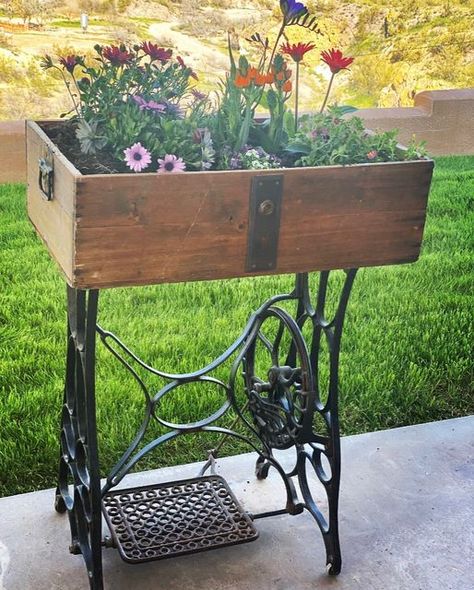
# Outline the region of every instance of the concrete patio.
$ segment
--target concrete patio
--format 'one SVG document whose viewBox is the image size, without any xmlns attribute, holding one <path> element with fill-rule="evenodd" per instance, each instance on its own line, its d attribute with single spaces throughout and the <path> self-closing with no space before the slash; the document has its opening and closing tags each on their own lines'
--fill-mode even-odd
<svg viewBox="0 0 474 590">
<path fill-rule="evenodd" d="M 307 590 L 317 588 L 339 590 L 472 590 L 474 586 L 474 416 L 343 438 L 343 470 L 340 511 L 343 570 L 338 579 L 326 576 L 323 544 L 314 521 L 307 513 L 295 517 L 285 516 L 255 521 L 261 537 L 255 542 L 177 559 L 132 566 L 121 561 L 116 551 L 104 548 L 104 577 L 107 590 Z M 0 590 L 87 590 L 88 582 L 81 558 L 68 553 L 69 538 L 67 517 L 58 515 L 53 511 L 53 490 L 44 491 L 0 499 Z M 253 478 L 254 455 L 241 455 L 219 461 L 219 472 L 227 478 L 236 494 L 249 511 L 280 509 L 283 492 L 275 473 L 262 483 Z M 123 485 L 133 486 L 197 475 L 197 464 L 130 475 Z M 290 464 L 291 453 L 282 458 Z M 323 511 L 326 504 L 320 494 Z"/>
</svg>

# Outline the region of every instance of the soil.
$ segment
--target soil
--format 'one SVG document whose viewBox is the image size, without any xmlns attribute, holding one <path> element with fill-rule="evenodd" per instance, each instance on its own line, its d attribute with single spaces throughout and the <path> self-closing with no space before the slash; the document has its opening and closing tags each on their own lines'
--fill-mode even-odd
<svg viewBox="0 0 474 590">
<path fill-rule="evenodd" d="M 99 152 L 96 154 L 84 154 L 81 150 L 79 142 L 76 137 L 75 132 L 75 125 L 73 121 L 64 121 L 55 123 L 39 123 L 39 126 L 60 150 L 65 157 L 84 175 L 103 174 L 111 174 L 129 171 L 125 165 L 121 166 L 116 159 L 106 152 Z"/>
</svg>

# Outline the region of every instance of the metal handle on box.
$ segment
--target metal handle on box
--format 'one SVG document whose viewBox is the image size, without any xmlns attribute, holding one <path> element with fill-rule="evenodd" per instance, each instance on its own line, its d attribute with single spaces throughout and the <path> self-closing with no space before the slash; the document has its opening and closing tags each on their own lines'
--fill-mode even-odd
<svg viewBox="0 0 474 590">
<path fill-rule="evenodd" d="M 38 182 L 40 190 L 44 198 L 49 201 L 53 199 L 53 168 L 52 163 L 45 158 L 40 158 L 38 164 L 39 162 L 39 171 Z"/>
</svg>

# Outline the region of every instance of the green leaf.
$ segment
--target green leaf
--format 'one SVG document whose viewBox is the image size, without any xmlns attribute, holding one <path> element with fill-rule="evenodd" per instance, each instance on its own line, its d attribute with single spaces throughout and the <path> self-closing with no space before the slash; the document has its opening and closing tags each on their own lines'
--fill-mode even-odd
<svg viewBox="0 0 474 590">
<path fill-rule="evenodd" d="M 358 108 L 350 105 L 340 105 L 342 106 L 338 107 L 340 114 L 343 115 L 358 111 Z"/>
<path fill-rule="evenodd" d="M 293 112 L 289 110 L 285 112 L 284 117 L 284 129 L 288 137 L 293 137 L 295 134 L 295 117 Z"/>
<path fill-rule="evenodd" d="M 239 58 L 239 68 L 243 75 L 245 76 L 249 67 L 249 63 L 246 57 L 242 55 Z"/>
<path fill-rule="evenodd" d="M 278 98 L 276 93 L 274 89 L 272 89 L 272 88 L 268 90 L 266 97 L 269 110 L 274 110 L 277 106 L 278 102 Z"/>
<path fill-rule="evenodd" d="M 309 154 L 311 151 L 311 145 L 309 141 L 305 141 L 301 139 L 295 139 L 289 143 L 285 150 L 287 152 L 297 154 Z"/>
</svg>

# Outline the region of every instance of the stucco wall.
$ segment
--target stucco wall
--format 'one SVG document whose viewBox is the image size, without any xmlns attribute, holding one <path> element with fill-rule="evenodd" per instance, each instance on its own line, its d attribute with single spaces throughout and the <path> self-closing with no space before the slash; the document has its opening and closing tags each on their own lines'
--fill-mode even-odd
<svg viewBox="0 0 474 590">
<path fill-rule="evenodd" d="M 474 88 L 454 90 L 426 91 L 416 95 L 413 107 L 361 109 L 356 114 L 365 120 L 368 128 L 372 129 L 389 130 L 395 128 L 399 129 L 400 143 L 408 143 L 415 134 L 417 141 L 426 140 L 428 152 L 433 155 L 447 155 L 474 154 Z M 26 164 L 24 134 L 24 121 L 0 122 L 0 182 L 24 182 Z"/>
<path fill-rule="evenodd" d="M 0 122 L 0 183 L 5 182 L 24 182 L 26 178 L 25 121 L 10 121 Z"/>
<path fill-rule="evenodd" d="M 474 154 L 474 88 L 465 89 L 430 91 L 421 92 L 415 96 L 413 107 L 395 108 L 362 109 L 355 114 L 365 119 L 368 128 L 384 130 L 399 129 L 399 137 L 402 144 L 408 143 L 415 134 L 417 141 L 426 140 L 428 152 L 434 155 L 449 155 Z"/>
</svg>

